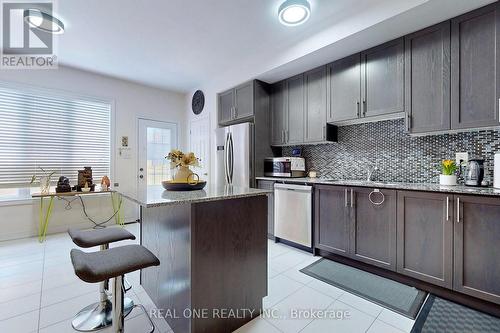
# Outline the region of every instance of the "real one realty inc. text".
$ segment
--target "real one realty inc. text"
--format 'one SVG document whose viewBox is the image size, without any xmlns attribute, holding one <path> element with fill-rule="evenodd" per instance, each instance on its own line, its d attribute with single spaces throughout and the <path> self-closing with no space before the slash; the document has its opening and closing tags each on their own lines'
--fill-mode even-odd
<svg viewBox="0 0 500 333">
<path fill-rule="evenodd" d="M 231 319 L 254 318 L 258 316 L 270 319 L 321 319 L 340 320 L 349 319 L 351 313 L 347 310 L 331 309 L 288 309 L 284 311 L 277 309 L 265 309 L 261 311 L 253 309 L 229 309 L 225 308 L 215 309 L 195 309 L 187 308 L 183 310 L 169 309 L 160 309 L 154 308 L 149 310 L 150 317 L 154 318 L 169 319 L 178 319 L 182 318 L 197 319 Z"/>
</svg>

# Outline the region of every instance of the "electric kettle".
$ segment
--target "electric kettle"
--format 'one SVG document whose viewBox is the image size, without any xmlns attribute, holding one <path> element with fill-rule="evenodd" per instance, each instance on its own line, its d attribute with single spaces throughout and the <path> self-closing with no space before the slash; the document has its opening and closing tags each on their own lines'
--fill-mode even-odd
<svg viewBox="0 0 500 333">
<path fill-rule="evenodd" d="M 468 163 L 465 174 L 465 185 L 468 186 L 481 186 L 484 176 L 484 160 L 482 159 L 471 159 Z"/>
</svg>

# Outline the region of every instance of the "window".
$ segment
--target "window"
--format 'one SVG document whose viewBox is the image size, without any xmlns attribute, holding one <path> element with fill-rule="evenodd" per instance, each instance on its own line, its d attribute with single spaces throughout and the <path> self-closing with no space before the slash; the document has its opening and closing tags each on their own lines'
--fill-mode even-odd
<svg viewBox="0 0 500 333">
<path fill-rule="evenodd" d="M 59 176 L 63 175 L 69 178 L 72 185 L 76 183 L 78 172 L 85 166 L 92 166 L 94 182 L 99 182 L 101 177 L 110 174 L 111 141 L 110 130 L 111 105 L 105 102 L 84 98 L 77 98 L 65 96 L 59 96 L 33 91 L 0 86 L 0 187 L 7 191 L 7 195 L 15 195 L 14 191 L 4 189 L 11 188 L 27 187 L 30 182 L 32 175 L 41 173 L 41 168 L 47 172 L 55 172 L 51 180 L 55 183 Z"/>
</svg>

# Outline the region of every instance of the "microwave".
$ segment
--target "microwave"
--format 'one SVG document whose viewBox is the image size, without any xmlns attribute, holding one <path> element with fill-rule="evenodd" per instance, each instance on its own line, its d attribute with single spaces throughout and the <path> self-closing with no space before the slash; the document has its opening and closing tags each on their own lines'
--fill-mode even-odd
<svg viewBox="0 0 500 333">
<path fill-rule="evenodd" d="M 277 177 L 296 178 L 305 177 L 306 175 L 305 159 L 301 157 L 278 157 L 276 158 L 265 158 L 264 163 L 264 176 L 269 177 Z"/>
</svg>

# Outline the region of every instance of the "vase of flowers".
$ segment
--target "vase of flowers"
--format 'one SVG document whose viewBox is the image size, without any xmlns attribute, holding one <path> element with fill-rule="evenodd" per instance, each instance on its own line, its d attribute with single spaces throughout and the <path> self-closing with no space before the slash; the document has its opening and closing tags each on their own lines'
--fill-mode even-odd
<svg viewBox="0 0 500 333">
<path fill-rule="evenodd" d="M 185 153 L 181 152 L 183 151 L 173 149 L 166 157 L 170 162 L 171 169 L 175 169 L 173 180 L 174 182 L 185 183 L 189 183 L 194 181 L 198 179 L 197 175 L 191 171 L 190 167 L 199 167 L 199 158 L 197 158 L 193 152 Z"/>
<path fill-rule="evenodd" d="M 457 177 L 455 174 L 457 167 L 456 162 L 452 160 L 445 160 L 443 161 L 442 162 L 442 173 L 440 176 L 440 185 L 447 186 L 452 186 L 457 185 Z"/>
<path fill-rule="evenodd" d="M 56 172 L 48 172 L 46 171 L 41 167 L 38 168 L 44 173 L 40 175 L 39 174 L 38 179 L 39 181 L 41 194 L 47 194 L 50 192 L 51 178 L 54 174 Z M 32 176 L 30 183 L 31 184 L 35 183 L 37 179 L 37 175 L 36 174 Z"/>
</svg>

